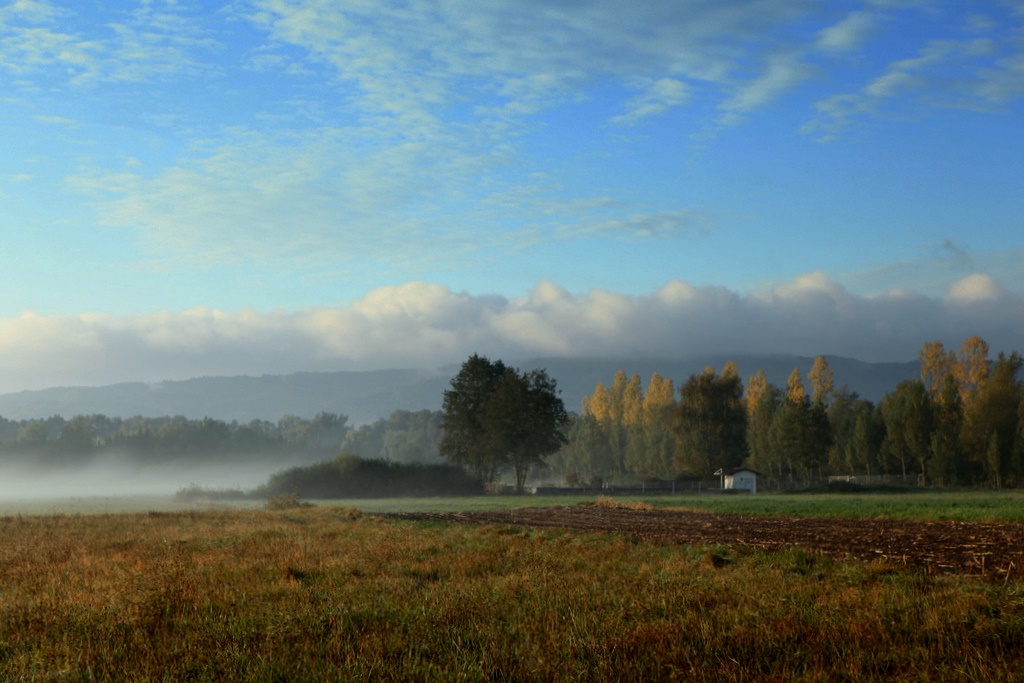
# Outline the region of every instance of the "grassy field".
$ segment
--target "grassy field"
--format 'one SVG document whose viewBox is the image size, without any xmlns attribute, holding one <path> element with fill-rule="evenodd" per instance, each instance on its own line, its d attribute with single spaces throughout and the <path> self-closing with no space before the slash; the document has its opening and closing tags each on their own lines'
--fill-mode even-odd
<svg viewBox="0 0 1024 683">
<path fill-rule="evenodd" d="M 1024 491 L 995 491 L 975 490 L 953 491 L 910 490 L 905 492 L 834 494 L 799 494 L 713 495 L 648 501 L 657 506 L 686 507 L 724 513 L 778 515 L 805 517 L 887 518 L 894 519 L 1024 523 Z"/>
<path fill-rule="evenodd" d="M 655 507 L 685 508 L 723 513 L 826 517 L 879 518 L 1024 523 L 1024 491 L 949 490 L 910 490 L 906 492 L 823 494 L 681 495 L 616 496 L 616 500 L 645 502 Z M 531 495 L 484 496 L 449 498 L 402 498 L 311 501 L 319 505 L 339 507 L 356 506 L 366 512 L 447 512 L 511 508 L 529 506 L 575 505 L 593 502 L 597 496 L 593 494 L 535 496 Z M 209 505 L 201 503 L 183 503 L 171 497 L 88 497 L 64 499 L 0 501 L 0 515 L 93 514 L 158 511 L 167 512 L 209 509 Z M 250 509 L 263 507 L 263 501 L 246 500 L 218 503 L 219 508 Z"/>
<path fill-rule="evenodd" d="M 321 506 L 287 511 L 225 510 L 123 514 L 12 516 L 0 518 L 0 681 L 110 681 L 499 680 L 923 680 L 1024 680 L 1024 587 L 904 573 L 881 564 L 839 563 L 798 550 L 775 554 L 637 543 L 615 535 L 417 524 L 384 520 L 352 507 Z"/>
<path fill-rule="evenodd" d="M 923 491 L 903 493 L 718 495 L 713 494 L 662 496 L 616 496 L 615 500 L 644 502 L 655 507 L 682 508 L 723 513 L 825 517 L 874 518 L 1002 522 L 1024 523 L 1024 491 Z M 446 512 L 493 509 L 528 506 L 573 505 L 594 502 L 596 495 L 529 496 L 490 496 L 444 499 L 427 498 L 332 501 L 317 501 L 325 505 L 355 505 L 366 512 Z"/>
</svg>

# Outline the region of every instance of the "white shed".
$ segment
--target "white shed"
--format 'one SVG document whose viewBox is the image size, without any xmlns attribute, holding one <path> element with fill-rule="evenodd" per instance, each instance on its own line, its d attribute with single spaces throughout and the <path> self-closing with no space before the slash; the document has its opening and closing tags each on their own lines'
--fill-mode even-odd
<svg viewBox="0 0 1024 683">
<path fill-rule="evenodd" d="M 757 472 L 746 468 L 738 468 L 723 472 L 723 489 L 746 490 L 756 494 L 757 489 Z"/>
</svg>

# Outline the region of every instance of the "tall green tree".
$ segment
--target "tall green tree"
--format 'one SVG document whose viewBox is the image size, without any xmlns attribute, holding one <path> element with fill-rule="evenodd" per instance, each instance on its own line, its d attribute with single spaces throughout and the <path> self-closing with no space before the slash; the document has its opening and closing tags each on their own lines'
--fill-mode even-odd
<svg viewBox="0 0 1024 683">
<path fill-rule="evenodd" d="M 773 419 L 770 440 L 772 448 L 786 464 L 790 471 L 806 479 L 822 473 L 831 443 L 831 432 L 829 428 L 827 415 L 822 404 L 812 403 L 808 397 L 798 368 L 794 368 L 787 381 L 786 395 Z"/>
<path fill-rule="evenodd" d="M 672 379 L 661 377 L 656 371 L 651 377 L 644 398 L 642 413 L 642 428 L 644 452 L 643 466 L 634 471 L 647 477 L 670 478 L 674 475 L 673 457 L 676 449 L 676 434 L 673 428 L 673 415 L 676 408 L 675 394 Z"/>
<path fill-rule="evenodd" d="M 934 404 L 935 419 L 931 442 L 932 455 L 929 474 L 932 481 L 940 486 L 953 486 L 969 480 L 969 472 L 963 458 L 960 441 L 963 424 L 963 408 L 958 385 L 951 371 L 946 375 L 939 393 L 935 395 Z"/>
<path fill-rule="evenodd" d="M 829 450 L 828 461 L 828 472 L 835 474 L 852 474 L 854 470 L 849 466 L 850 460 L 850 451 L 855 431 L 857 411 L 857 405 L 860 400 L 855 392 L 849 391 L 844 387 L 837 391 L 833 392 L 833 399 L 826 409 L 832 436 L 832 444 Z"/>
<path fill-rule="evenodd" d="M 708 368 L 699 375 L 691 375 L 680 391 L 680 400 L 676 412 L 676 426 L 680 443 L 675 460 L 678 471 L 691 476 L 708 476 L 718 469 L 735 467 L 741 464 L 747 454 L 746 435 L 747 414 L 743 401 L 743 384 L 737 372 L 731 372 L 718 376 L 713 369 Z"/>
<path fill-rule="evenodd" d="M 880 408 L 869 401 L 864 400 L 857 403 L 853 435 L 847 454 L 848 465 L 851 471 L 870 475 L 882 473 L 885 469 L 882 446 L 886 435 L 885 425 Z"/>
<path fill-rule="evenodd" d="M 93 450 L 96 445 L 96 434 L 89 417 L 78 415 L 64 425 L 56 444 L 60 450 L 70 452 L 85 452 Z"/>
<path fill-rule="evenodd" d="M 886 438 L 884 446 L 888 453 L 900 462 L 902 476 L 907 477 L 909 464 L 915 461 L 919 475 L 927 476 L 929 462 L 932 455 L 932 435 L 934 430 L 935 418 L 932 401 L 925 385 L 921 380 L 905 380 L 898 385 L 894 391 L 886 395 L 881 404 L 882 412 L 886 427 Z"/>
<path fill-rule="evenodd" d="M 440 445 L 440 454 L 450 462 L 463 466 L 482 482 L 489 483 L 494 481 L 503 466 L 502 453 L 497 449 L 486 424 L 487 414 L 487 404 L 499 384 L 503 381 L 507 368 L 501 360 L 491 361 L 485 357 L 474 354 L 464 362 L 458 373 L 451 381 L 451 388 L 444 392 L 442 411 L 444 415 L 442 422 L 443 435 Z"/>
<path fill-rule="evenodd" d="M 771 438 L 772 426 L 783 393 L 775 386 L 768 383 L 762 370 L 751 379 L 746 398 L 746 405 L 748 412 L 747 438 L 749 454 L 749 466 L 757 470 L 762 470 L 768 477 L 777 481 L 783 476 L 783 460 L 773 446 Z M 759 375 L 765 378 L 763 385 L 756 379 Z M 758 387 L 755 391 L 751 393 L 751 387 Z"/>
<path fill-rule="evenodd" d="M 498 456 L 501 463 L 506 464 L 514 471 L 516 491 L 523 492 L 527 476 L 531 468 L 544 465 L 544 458 L 560 449 L 567 442 L 563 430 L 570 420 L 559 395 L 556 383 L 543 369 L 521 373 L 514 369 L 506 369 L 504 376 L 487 400 L 484 408 L 483 423 L 488 435 L 489 446 Z"/>
<path fill-rule="evenodd" d="M 529 469 L 543 463 L 544 458 L 564 445 L 566 441 L 563 431 L 569 420 L 555 382 L 544 370 L 534 370 L 524 373 L 475 354 L 467 360 L 451 383 L 451 389 L 445 392 L 443 404 L 443 435 L 440 447 L 441 454 L 451 462 L 462 465 L 484 482 L 493 482 L 499 473 L 507 469 L 514 471 L 517 490 L 522 491 Z"/>
<path fill-rule="evenodd" d="M 1008 356 L 1001 354 L 964 407 L 964 422 L 961 441 L 969 455 L 976 463 L 980 463 L 989 482 L 997 488 L 1001 488 L 1009 477 L 1019 479 L 1024 473 L 1024 466 L 1017 457 L 1020 453 L 1016 446 L 1022 387 L 1017 376 L 1022 365 L 1022 357 L 1015 352 Z"/>
</svg>

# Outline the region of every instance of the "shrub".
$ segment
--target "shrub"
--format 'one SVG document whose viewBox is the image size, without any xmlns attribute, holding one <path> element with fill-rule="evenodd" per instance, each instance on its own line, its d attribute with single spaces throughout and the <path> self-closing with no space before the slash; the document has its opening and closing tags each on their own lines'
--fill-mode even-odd
<svg viewBox="0 0 1024 683">
<path fill-rule="evenodd" d="M 311 503 L 301 500 L 297 494 L 292 493 L 290 494 L 282 494 L 268 500 L 265 506 L 267 510 L 273 510 L 277 511 L 313 507 Z"/>
<path fill-rule="evenodd" d="M 266 484 L 257 489 L 257 496 L 269 498 L 289 493 L 294 493 L 308 499 L 324 499 L 477 495 L 483 492 L 481 483 L 460 467 L 445 464 L 397 463 L 381 459 L 366 460 L 351 454 L 344 454 L 335 459 L 306 466 L 294 467 L 272 475 Z"/>
<path fill-rule="evenodd" d="M 653 506 L 641 501 L 616 501 L 613 497 L 602 495 L 598 495 L 593 506 L 607 508 L 639 510 L 654 510 Z"/>
</svg>

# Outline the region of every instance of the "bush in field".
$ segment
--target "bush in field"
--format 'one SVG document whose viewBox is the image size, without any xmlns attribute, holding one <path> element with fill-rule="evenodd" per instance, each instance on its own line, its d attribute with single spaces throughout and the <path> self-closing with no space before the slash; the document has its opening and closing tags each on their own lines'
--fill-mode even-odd
<svg viewBox="0 0 1024 683">
<path fill-rule="evenodd" d="M 294 467 L 272 475 L 267 483 L 257 489 L 256 494 L 268 498 L 290 493 L 309 499 L 364 498 L 419 496 L 475 495 L 482 493 L 482 484 L 459 467 L 443 464 L 399 463 L 378 459 L 367 460 L 351 454 L 344 454 L 333 460 L 305 466 Z"/>
<path fill-rule="evenodd" d="M 208 488 L 200 486 L 196 484 L 192 484 L 187 487 L 180 489 L 175 493 L 174 497 L 177 502 L 186 503 L 207 503 L 215 501 L 236 500 L 243 500 L 250 496 L 239 488 Z"/>
<path fill-rule="evenodd" d="M 301 500 L 297 494 L 291 493 L 276 496 L 268 500 L 265 506 L 267 510 L 288 510 L 312 507 L 312 504 Z"/>
</svg>

